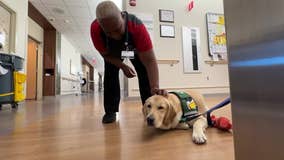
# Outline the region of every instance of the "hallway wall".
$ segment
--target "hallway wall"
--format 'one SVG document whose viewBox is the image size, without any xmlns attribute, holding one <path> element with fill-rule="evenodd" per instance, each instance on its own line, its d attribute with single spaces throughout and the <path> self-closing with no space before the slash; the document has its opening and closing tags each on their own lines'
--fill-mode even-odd
<svg viewBox="0 0 284 160">
<path fill-rule="evenodd" d="M 210 66 L 209 64 L 205 64 L 205 60 L 210 60 L 208 49 L 206 19 L 206 13 L 210 12 L 215 13 L 223 13 L 223 0 L 216 0 L 212 1 L 204 0 L 194 0 L 194 9 L 190 12 L 187 10 L 188 0 L 181 0 L 177 1 L 167 0 L 165 3 L 165 0 L 145 0 L 141 1 L 137 1 L 137 6 L 133 7 L 129 6 L 128 1 L 125 1 L 126 5 L 126 10 L 131 13 L 141 13 L 153 15 L 154 19 L 154 48 L 155 54 L 158 60 L 179 60 L 179 63 L 173 66 L 166 64 L 159 64 L 160 80 L 160 87 L 178 90 L 178 88 L 184 89 L 191 88 L 196 89 L 204 93 L 229 93 L 229 88 L 228 67 L 226 64 Z M 181 31 L 182 26 L 198 27 L 200 31 L 202 62 L 201 60 L 202 73 L 185 74 L 183 70 L 182 32 Z M 174 10 L 175 23 L 165 23 L 159 22 L 159 9 Z M 169 24 L 175 26 L 175 38 L 160 38 L 160 24 Z M 134 79 L 129 79 L 129 96 L 138 96 L 138 83 L 136 78 Z"/>
<path fill-rule="evenodd" d="M 72 44 L 62 35 L 61 38 L 61 93 L 62 95 L 69 94 L 80 93 L 81 91 L 81 89 L 79 81 L 78 72 L 82 72 L 81 56 Z"/>
</svg>

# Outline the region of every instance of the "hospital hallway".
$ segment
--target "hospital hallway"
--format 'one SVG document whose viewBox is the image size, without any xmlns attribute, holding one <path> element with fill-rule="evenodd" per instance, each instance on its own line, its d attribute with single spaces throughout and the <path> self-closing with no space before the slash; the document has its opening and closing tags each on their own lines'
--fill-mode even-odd
<svg viewBox="0 0 284 160">
<path fill-rule="evenodd" d="M 0 0 L 0 160 L 284 160 L 284 129 L 283 125 L 284 117 L 283 97 L 284 93 L 284 20 L 284 0 L 183 0 L 179 1 L 169 0 L 16 0 Z M 200 96 L 188 91 L 197 92 L 204 96 L 206 106 L 212 110 L 215 117 L 208 116 L 207 122 L 201 118 L 196 121 L 190 121 L 192 117 L 206 114 Z M 169 96 L 167 101 L 162 97 L 166 92 L 174 94 L 178 97 Z M 194 133 L 192 128 L 181 122 L 193 123 Z M 143 110 L 140 98 L 147 102 Z M 212 125 L 203 133 L 205 124 Z M 115 116 L 120 95 L 119 112 Z M 174 127 L 188 130 L 175 129 L 161 130 Z"/>
<path fill-rule="evenodd" d="M 140 101 L 136 100 L 121 100 L 120 111 L 117 122 L 110 124 L 102 124 L 101 119 L 103 115 L 103 97 L 99 94 L 86 94 L 77 96 L 73 95 L 66 96 L 46 97 L 41 101 L 27 101 L 21 105 L 17 111 L 13 110 L 9 107 L 4 107 L 0 114 L 0 159 L 19 160 L 75 160 L 82 159 L 86 160 L 90 159 L 103 160 L 156 160 L 160 159 L 167 160 L 173 159 L 202 160 L 234 160 L 233 137 L 232 133 L 220 131 L 215 128 L 209 128 L 206 132 L 208 140 L 206 145 L 197 145 L 192 142 L 191 134 L 193 130 L 178 130 L 162 131 L 147 126 L 143 119 Z M 205 100 L 209 107 L 215 105 L 229 95 L 205 95 Z M 225 116 L 231 118 L 231 109 L 229 105 L 223 109 L 214 112 L 214 115 L 221 116 Z"/>
</svg>

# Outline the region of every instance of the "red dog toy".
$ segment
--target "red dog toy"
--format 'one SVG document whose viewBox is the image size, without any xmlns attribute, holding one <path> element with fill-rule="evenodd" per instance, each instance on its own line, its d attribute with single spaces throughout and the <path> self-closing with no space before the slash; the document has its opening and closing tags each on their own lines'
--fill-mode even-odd
<svg viewBox="0 0 284 160">
<path fill-rule="evenodd" d="M 221 117 L 217 118 L 213 115 L 211 117 L 212 124 L 213 122 L 213 127 L 217 128 L 224 131 L 230 131 L 228 130 L 232 129 L 232 124 L 229 119 L 225 117 Z"/>
</svg>

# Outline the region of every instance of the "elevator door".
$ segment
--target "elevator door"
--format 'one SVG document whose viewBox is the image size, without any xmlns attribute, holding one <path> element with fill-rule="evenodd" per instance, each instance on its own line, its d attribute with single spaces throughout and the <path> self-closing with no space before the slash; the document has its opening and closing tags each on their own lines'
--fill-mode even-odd
<svg viewBox="0 0 284 160">
<path fill-rule="evenodd" d="M 284 91 L 284 22 L 283 18 L 284 12 L 284 0 L 224 0 L 224 9 L 228 42 L 229 64 L 230 87 L 232 102 L 232 112 L 234 128 L 234 132 L 235 154 L 236 160 L 284 160 L 284 141 L 283 137 L 284 133 L 284 129 L 283 125 L 284 119 L 284 103 L 283 99 Z"/>
</svg>

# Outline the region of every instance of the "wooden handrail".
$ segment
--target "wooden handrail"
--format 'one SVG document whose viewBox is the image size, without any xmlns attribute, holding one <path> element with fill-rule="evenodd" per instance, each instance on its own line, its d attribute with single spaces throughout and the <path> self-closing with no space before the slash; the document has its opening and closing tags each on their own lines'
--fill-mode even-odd
<svg viewBox="0 0 284 160">
<path fill-rule="evenodd" d="M 61 77 L 62 80 L 65 80 L 75 82 L 80 82 L 80 80 L 76 79 L 78 80 L 66 77 Z"/>
<path fill-rule="evenodd" d="M 170 64 L 172 66 L 175 64 L 179 63 L 179 60 L 157 60 L 157 63 L 160 64 Z"/>
<path fill-rule="evenodd" d="M 205 61 L 205 63 L 210 65 L 213 66 L 215 64 L 228 64 L 228 61 L 224 60 L 216 61 L 209 60 Z"/>
</svg>

